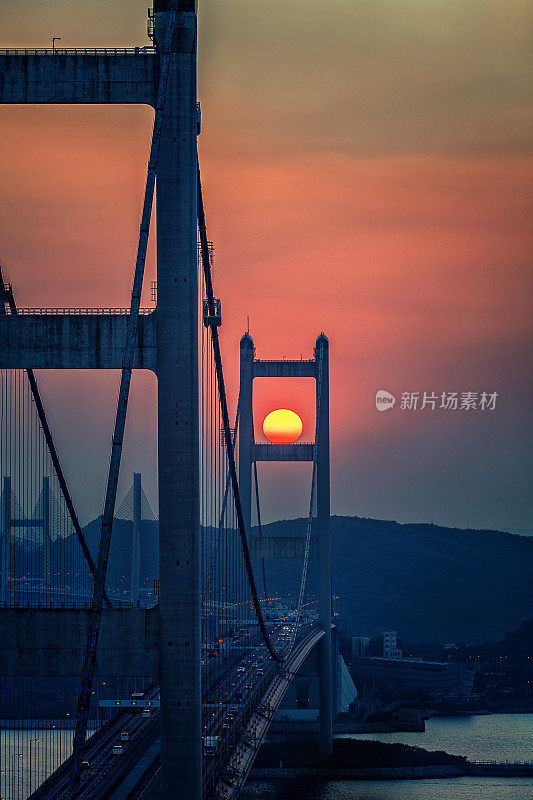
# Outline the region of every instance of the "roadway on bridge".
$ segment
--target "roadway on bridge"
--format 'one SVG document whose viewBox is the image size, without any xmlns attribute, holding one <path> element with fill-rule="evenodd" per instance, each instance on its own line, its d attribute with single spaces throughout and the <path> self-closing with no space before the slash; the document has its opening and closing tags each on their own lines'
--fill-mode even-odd
<svg viewBox="0 0 533 800">
<path fill-rule="evenodd" d="M 259 748 L 264 739 L 276 712 L 294 675 L 311 650 L 324 635 L 324 631 L 316 626 L 304 623 L 301 630 L 302 638 L 297 642 L 281 668 L 274 671 L 267 690 L 256 705 L 246 727 L 241 733 L 223 772 L 218 776 L 219 780 L 213 795 L 218 800 L 230 800 L 238 795 L 251 769 Z"/>
<path fill-rule="evenodd" d="M 294 674 L 309 652 L 323 635 L 323 631 L 309 620 L 303 620 L 299 626 L 301 637 L 281 669 L 267 657 L 264 646 L 259 645 L 247 653 L 237 666 L 231 691 L 222 699 L 213 704 L 211 717 L 205 730 L 205 736 L 216 732 L 221 735 L 218 750 L 210 755 L 203 754 L 203 795 L 206 800 L 213 798 L 232 798 L 238 788 L 242 787 L 274 715 Z M 150 780 L 139 784 L 137 793 L 112 795 L 108 800 L 132 800 L 137 797 L 146 800 L 154 800 L 159 797 L 158 762 L 154 760 L 151 766 Z M 284 625 L 278 630 L 276 638 L 278 643 L 291 636 L 290 626 Z"/>
<path fill-rule="evenodd" d="M 30 800 L 59 800 L 68 796 L 76 799 L 88 797 L 95 790 L 103 790 L 109 771 L 108 767 L 114 745 L 120 743 L 122 732 L 127 732 L 129 739 L 128 744 L 136 749 L 141 742 L 149 742 L 154 739 L 158 731 L 156 716 L 145 718 L 136 713 L 120 712 L 88 739 L 85 759 L 91 764 L 90 769 L 83 772 L 81 785 L 70 794 L 70 770 L 72 759 L 67 759 L 52 776 L 31 795 Z M 154 687 L 143 695 L 148 700 L 157 698 L 159 692 L 158 687 Z M 143 744 L 143 750 L 148 745 Z"/>
<path fill-rule="evenodd" d="M 88 739 L 84 758 L 91 766 L 83 772 L 81 784 L 73 790 L 70 786 L 70 758 L 31 796 L 30 800 L 129 800 L 139 797 L 158 775 L 160 755 L 159 724 L 159 709 L 153 708 L 148 718 L 140 712 L 121 711 Z M 204 694 L 204 736 L 217 738 L 216 752 L 204 755 L 203 781 L 205 798 L 212 795 L 221 774 L 232 758 L 243 732 L 247 728 L 257 706 L 261 704 L 268 688 L 274 681 L 279 668 L 269 657 L 259 632 L 248 645 L 229 648 L 226 653 L 222 652 L 202 666 L 205 680 L 209 674 L 212 681 Z M 292 634 L 293 625 L 282 623 L 273 626 L 270 634 L 276 646 L 283 646 Z M 158 699 L 159 689 L 155 685 L 145 693 L 144 700 Z M 114 754 L 113 749 L 116 744 L 122 744 L 122 753 Z M 304 630 L 310 623 L 301 621 L 301 626 Z M 123 733 L 128 735 L 127 741 L 120 741 Z"/>
</svg>

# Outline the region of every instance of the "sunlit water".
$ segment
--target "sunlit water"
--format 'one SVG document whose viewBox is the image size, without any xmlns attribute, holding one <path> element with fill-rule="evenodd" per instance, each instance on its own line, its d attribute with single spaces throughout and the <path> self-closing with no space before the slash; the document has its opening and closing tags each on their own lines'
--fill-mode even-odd
<svg viewBox="0 0 533 800">
<path fill-rule="evenodd" d="M 242 800 L 346 800 L 533 800 L 533 779 L 462 778 L 445 780 L 393 781 L 331 781 L 301 780 L 249 781 Z M 482 761 L 533 761 L 533 715 L 525 715 L 498 715 L 462 718 L 435 718 L 426 722 L 426 733 L 404 733 L 350 735 L 346 738 L 361 738 L 420 746 L 430 750 L 442 750 Z M 25 800 L 30 792 L 29 773 L 31 764 L 33 790 L 71 751 L 72 730 L 0 730 L 1 800 Z"/>
<path fill-rule="evenodd" d="M 464 756 L 475 761 L 503 761 L 520 762 L 533 760 L 533 714 L 497 714 L 485 716 L 457 717 L 435 717 L 426 721 L 426 731 L 422 733 L 392 733 L 348 735 L 341 738 L 376 740 L 391 743 L 395 742 L 422 747 L 428 750 L 443 750 L 451 754 Z"/>
<path fill-rule="evenodd" d="M 241 796 L 241 800 L 297 800 L 533 800 L 533 779 L 461 778 L 446 780 L 385 781 L 302 781 L 275 781 L 267 782 L 251 781 L 246 790 Z"/>
<path fill-rule="evenodd" d="M 533 800 L 533 778 L 456 778 L 447 780 L 383 781 L 336 781 L 298 780 L 249 781 L 241 800 L 264 798 L 271 800 Z M 514 715 L 510 714 L 459 718 L 436 718 L 426 721 L 426 733 L 403 733 L 347 735 L 343 738 L 364 739 L 409 744 L 431 750 L 442 750 L 478 761 L 533 761 L 533 715 Z"/>
<path fill-rule="evenodd" d="M 0 729 L 0 800 L 25 800 L 71 753 L 73 733 L 72 728 L 62 728 L 59 722 L 53 727 L 51 722 L 50 727 L 32 730 L 12 729 Z"/>
</svg>

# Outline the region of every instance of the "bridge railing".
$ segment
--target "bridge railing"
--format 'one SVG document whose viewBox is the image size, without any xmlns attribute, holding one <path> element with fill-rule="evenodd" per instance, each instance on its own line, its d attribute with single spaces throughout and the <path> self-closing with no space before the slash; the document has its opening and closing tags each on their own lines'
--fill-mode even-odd
<svg viewBox="0 0 533 800">
<path fill-rule="evenodd" d="M 316 363 L 315 359 L 303 359 L 303 356 L 299 359 L 289 359 L 284 356 L 279 359 L 264 359 L 254 358 L 254 362 L 258 364 L 276 364 L 280 362 L 291 364 L 296 363 L 315 364 Z"/>
<path fill-rule="evenodd" d="M 55 56 L 78 55 L 87 55 L 91 56 L 100 55 L 129 55 L 152 54 L 156 51 L 154 46 L 148 45 L 143 47 L 121 48 L 20 48 L 4 48 L 0 49 L 0 55 L 13 55 L 46 56 L 51 55 Z"/>
<path fill-rule="evenodd" d="M 13 314 L 18 315 L 129 315 L 131 309 L 114 307 L 104 308 L 62 308 L 58 307 L 54 308 L 38 308 L 28 307 L 26 308 L 17 308 L 16 312 L 12 312 L 9 308 L 6 308 L 7 315 Z M 139 314 L 144 315 L 150 315 L 154 310 L 154 308 L 139 308 Z"/>
</svg>

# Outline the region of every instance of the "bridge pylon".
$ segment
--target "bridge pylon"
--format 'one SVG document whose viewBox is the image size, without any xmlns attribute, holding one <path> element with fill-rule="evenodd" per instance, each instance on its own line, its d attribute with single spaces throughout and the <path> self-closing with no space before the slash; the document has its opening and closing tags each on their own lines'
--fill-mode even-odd
<svg viewBox="0 0 533 800">
<path fill-rule="evenodd" d="M 247 332 L 240 339 L 239 446 L 239 490 L 246 529 L 249 535 L 251 531 L 252 481 L 252 465 L 258 461 L 313 461 L 316 451 L 316 502 L 318 557 L 319 601 L 319 622 L 325 633 L 318 645 L 319 673 L 319 739 L 321 755 L 326 756 L 332 753 L 333 690 L 332 645 L 331 623 L 332 618 L 330 538 L 329 374 L 329 343 L 325 334 L 320 334 L 316 341 L 313 358 L 305 360 L 256 360 L 254 341 Z M 253 380 L 259 377 L 310 377 L 316 381 L 316 440 L 314 446 L 308 444 L 268 445 L 255 443 L 253 433 Z"/>
<path fill-rule="evenodd" d="M 50 500 L 50 478 L 45 476 L 42 480 L 42 488 L 33 515 L 27 516 L 22 512 L 17 516 L 13 516 L 13 501 L 17 499 L 13 494 L 10 476 L 3 476 L 1 480 L 0 503 L 0 604 L 26 601 L 24 590 L 20 588 L 20 577 L 19 572 L 22 565 L 12 560 L 15 541 L 13 535 L 13 529 L 29 529 L 35 537 L 36 531 L 40 530 L 44 562 L 44 575 L 50 572 L 52 565 L 51 549 L 52 545 L 50 534 L 51 523 Z"/>
</svg>

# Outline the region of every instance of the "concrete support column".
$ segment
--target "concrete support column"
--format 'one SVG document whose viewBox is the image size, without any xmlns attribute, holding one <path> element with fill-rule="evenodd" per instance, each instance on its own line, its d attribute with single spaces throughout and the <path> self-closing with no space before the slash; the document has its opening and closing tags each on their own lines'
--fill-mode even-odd
<svg viewBox="0 0 533 800">
<path fill-rule="evenodd" d="M 158 399 L 159 510 L 159 680 L 161 699 L 161 793 L 165 800 L 200 800 L 202 795 L 202 765 L 200 635 L 201 608 L 200 567 L 198 345 L 198 318 L 196 148 L 196 16 L 194 11 L 183 11 L 184 5 L 180 3 L 168 83 L 166 110 L 162 133 L 157 176 L 157 266 L 158 302 L 156 312 Z M 160 0 L 155 5 L 156 41 L 163 42 L 167 18 L 166 3 Z"/>
<path fill-rule="evenodd" d="M 2 504 L 1 511 L 1 539 L 0 543 L 1 551 L 0 596 L 0 601 L 5 604 L 10 598 L 9 574 L 10 568 L 10 554 L 11 550 L 10 546 L 11 530 L 11 478 L 6 476 L 3 480 L 2 495 L 1 500 Z"/>
<path fill-rule="evenodd" d="M 133 605 L 137 604 L 139 596 L 140 570 L 140 541 L 141 519 L 141 473 L 133 473 L 133 511 L 132 544 L 131 574 L 130 583 L 130 598 Z"/>
<path fill-rule="evenodd" d="M 316 398 L 317 402 L 317 519 L 319 598 L 319 622 L 325 633 L 318 646 L 320 732 L 319 737 L 320 756 L 330 755 L 332 751 L 333 687 L 331 618 L 331 574 L 330 551 L 330 466 L 329 443 L 329 345 L 327 337 L 322 334 L 317 339 L 315 351 L 317 366 Z M 321 380 L 318 381 L 320 366 L 322 360 Z"/>
<path fill-rule="evenodd" d="M 240 382 L 239 405 L 239 491 L 246 530 L 249 537 L 251 532 L 251 479 L 253 428 L 253 389 L 252 366 L 255 350 L 252 338 L 248 333 L 242 336 L 240 343 Z"/>
</svg>

